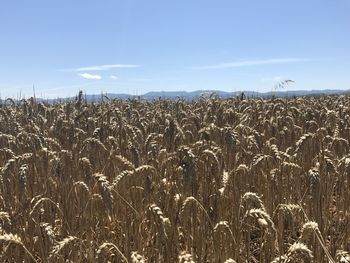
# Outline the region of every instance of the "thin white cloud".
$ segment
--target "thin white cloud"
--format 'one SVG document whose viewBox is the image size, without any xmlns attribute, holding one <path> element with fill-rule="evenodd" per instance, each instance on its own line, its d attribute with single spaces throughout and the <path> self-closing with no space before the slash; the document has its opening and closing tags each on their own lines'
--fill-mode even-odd
<svg viewBox="0 0 350 263">
<path fill-rule="evenodd" d="M 265 77 L 261 79 L 261 82 L 278 82 L 284 80 L 282 79 L 286 79 L 282 76 L 276 76 L 274 77 Z"/>
<path fill-rule="evenodd" d="M 119 78 L 117 76 L 113 75 L 111 75 L 110 78 L 114 80 L 117 80 Z"/>
<path fill-rule="evenodd" d="M 247 60 L 231 62 L 227 63 L 223 63 L 212 65 L 202 66 L 192 67 L 192 69 L 202 70 L 211 69 L 218 69 L 233 68 L 238 67 L 255 66 L 259 65 L 278 64 L 292 63 L 299 62 L 305 62 L 312 61 L 311 59 L 301 58 L 273 58 L 275 59 L 254 60 Z"/>
<path fill-rule="evenodd" d="M 74 70 L 79 71 L 102 71 L 117 68 L 135 68 L 140 67 L 140 65 L 126 64 L 112 64 L 108 65 L 99 65 L 84 67 L 77 68 Z"/>
<path fill-rule="evenodd" d="M 132 81 L 143 82 L 147 82 L 153 80 L 149 78 L 135 78 L 133 79 L 132 80 Z"/>
<path fill-rule="evenodd" d="M 82 74 L 77 74 L 81 77 L 87 79 L 95 80 L 99 80 L 103 78 L 99 75 L 92 74 L 86 73 L 80 73 Z"/>
</svg>

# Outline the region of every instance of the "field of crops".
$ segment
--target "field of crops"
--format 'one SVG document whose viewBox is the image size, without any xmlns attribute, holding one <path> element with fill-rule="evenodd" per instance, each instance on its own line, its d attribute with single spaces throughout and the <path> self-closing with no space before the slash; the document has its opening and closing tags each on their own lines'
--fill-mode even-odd
<svg viewBox="0 0 350 263">
<path fill-rule="evenodd" d="M 29 99 L 18 102 L 10 101 L 0 107 L 0 262 L 94 262 L 231 263 L 260 262 L 264 263 L 321 262 L 350 263 L 350 97 L 335 97 L 273 99 L 266 100 L 236 98 L 221 100 L 214 97 L 204 98 L 194 102 L 161 100 L 150 102 L 140 100 L 126 101 L 105 99 L 99 103 L 86 103 L 80 93 L 76 101 L 50 105 Z"/>
</svg>

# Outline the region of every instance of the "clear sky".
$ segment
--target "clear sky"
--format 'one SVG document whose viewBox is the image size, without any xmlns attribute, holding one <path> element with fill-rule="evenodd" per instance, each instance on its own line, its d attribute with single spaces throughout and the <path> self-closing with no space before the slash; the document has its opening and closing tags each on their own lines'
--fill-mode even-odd
<svg viewBox="0 0 350 263">
<path fill-rule="evenodd" d="M 32 96 L 34 84 L 36 96 L 51 97 L 62 97 L 76 94 L 80 88 L 90 94 L 105 92 L 140 94 L 150 91 L 217 89 L 226 91 L 247 90 L 269 91 L 281 79 L 291 79 L 295 81 L 291 89 L 350 89 L 350 0 L 177 0 L 20 0 L 0 0 L 0 92 L 2 97 L 23 95 Z"/>
</svg>

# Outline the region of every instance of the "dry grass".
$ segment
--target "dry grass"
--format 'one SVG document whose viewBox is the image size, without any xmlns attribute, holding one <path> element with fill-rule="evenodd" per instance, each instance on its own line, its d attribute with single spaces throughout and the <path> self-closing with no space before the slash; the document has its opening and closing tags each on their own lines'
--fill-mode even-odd
<svg viewBox="0 0 350 263">
<path fill-rule="evenodd" d="M 214 97 L 201 99 L 195 102 L 158 100 L 153 102 L 109 100 L 105 102 L 91 104 L 85 102 L 81 93 L 76 101 L 49 105 L 31 99 L 0 106 L 0 262 L 169 262 L 260 263 L 325 262 L 348 263 L 350 247 L 350 97 L 335 97 L 243 100 L 239 98 L 220 100 Z"/>
</svg>

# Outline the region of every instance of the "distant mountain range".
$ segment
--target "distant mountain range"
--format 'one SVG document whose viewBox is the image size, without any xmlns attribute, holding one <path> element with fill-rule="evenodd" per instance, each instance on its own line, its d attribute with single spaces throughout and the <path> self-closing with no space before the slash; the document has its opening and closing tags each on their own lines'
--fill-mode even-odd
<svg viewBox="0 0 350 263">
<path fill-rule="evenodd" d="M 110 100 L 117 99 L 128 100 L 138 98 L 151 101 L 161 99 L 168 99 L 172 100 L 180 98 L 187 100 L 195 100 L 201 97 L 208 97 L 213 95 L 217 96 L 221 98 L 227 98 L 240 96 L 242 92 L 243 92 L 246 97 L 256 97 L 269 98 L 273 96 L 278 97 L 288 97 L 315 96 L 340 95 L 350 94 L 350 90 L 334 90 L 328 89 L 324 90 L 299 90 L 268 92 L 240 91 L 231 92 L 227 92 L 218 90 L 199 90 L 190 92 L 182 91 L 172 91 L 150 92 L 138 96 L 122 93 L 107 93 L 96 95 L 83 94 L 84 100 L 91 102 L 95 102 L 103 100 Z M 49 103 L 53 103 L 61 101 L 71 101 L 76 99 L 76 97 L 65 97 L 67 98 L 48 99 L 44 99 L 38 98 L 39 101 L 43 100 Z M 5 101 L 0 99 L 0 103 L 3 103 Z"/>
<path fill-rule="evenodd" d="M 183 91 L 171 91 L 149 92 L 142 95 L 138 96 L 122 93 L 104 93 L 104 100 L 109 99 L 111 100 L 116 99 L 122 99 L 126 100 L 140 97 L 141 99 L 148 100 L 168 99 L 173 100 L 179 98 L 187 100 L 195 100 L 201 97 L 207 97 L 213 95 L 215 95 L 221 98 L 225 98 L 236 97 L 241 95 L 242 91 L 228 92 L 217 90 L 200 90 L 196 91 L 189 92 Z M 301 90 L 287 91 L 265 92 L 243 91 L 246 97 L 256 97 L 269 98 L 273 96 L 278 97 L 291 97 L 295 96 L 299 97 L 304 96 L 322 96 L 331 95 L 350 94 L 350 90 L 332 90 L 328 89 L 326 90 Z M 84 99 L 88 101 L 100 101 L 102 96 L 100 95 L 84 95 Z M 75 98 L 67 98 L 68 100 L 75 99 Z"/>
</svg>

